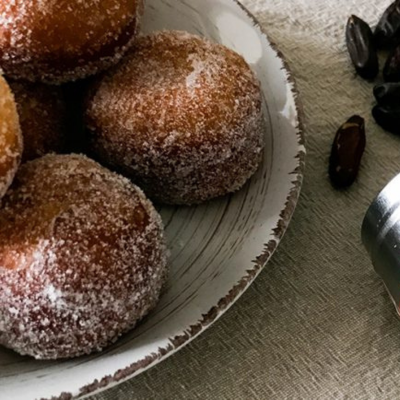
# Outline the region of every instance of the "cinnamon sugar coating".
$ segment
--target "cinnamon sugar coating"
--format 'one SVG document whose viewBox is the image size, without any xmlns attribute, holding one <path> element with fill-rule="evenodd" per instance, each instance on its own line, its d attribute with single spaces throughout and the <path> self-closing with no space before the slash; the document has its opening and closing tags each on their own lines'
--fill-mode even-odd
<svg viewBox="0 0 400 400">
<path fill-rule="evenodd" d="M 2 76 L 0 76 L 0 198 L 3 196 L 12 182 L 20 163 L 23 149 L 23 143 L 15 100 L 13 95 L 9 86 Z"/>
<path fill-rule="evenodd" d="M 15 79 L 22 79 L 56 84 L 83 78 L 106 69 L 117 62 L 131 45 L 138 31 L 138 27 L 143 8 L 143 0 L 9 0 L 0 2 L 0 66 L 8 77 Z"/>
<path fill-rule="evenodd" d="M 0 343 L 24 355 L 31 355 L 38 359 L 53 359 L 74 357 L 100 350 L 116 340 L 121 334 L 134 327 L 157 303 L 166 274 L 166 253 L 162 223 L 159 215 L 140 190 L 124 178 L 107 170 L 88 158 L 77 155 L 48 155 L 22 166 L 4 200 L 0 214 Z"/>
<path fill-rule="evenodd" d="M 264 128 L 260 85 L 251 69 L 241 56 L 225 47 L 188 33 L 176 31 L 162 31 L 138 39 L 133 49 L 121 63 L 92 85 L 86 104 L 86 124 L 90 134 L 90 151 L 102 162 L 117 169 L 134 181 L 155 201 L 171 204 L 195 204 L 239 190 L 258 168 L 262 157 Z"/>
</svg>

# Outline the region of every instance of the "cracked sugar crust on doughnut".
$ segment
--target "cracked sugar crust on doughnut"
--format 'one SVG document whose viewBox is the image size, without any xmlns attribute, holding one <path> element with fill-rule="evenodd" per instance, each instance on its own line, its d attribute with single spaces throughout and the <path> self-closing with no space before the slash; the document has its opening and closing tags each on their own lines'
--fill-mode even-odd
<svg viewBox="0 0 400 400">
<path fill-rule="evenodd" d="M 3 201 L 3 206 L 0 212 L 0 343 L 22 354 L 41 359 L 69 358 L 101 350 L 134 326 L 157 304 L 166 275 L 166 249 L 161 218 L 141 190 L 126 179 L 104 168 L 86 157 L 77 155 L 48 155 L 22 166 Z"/>
<path fill-rule="evenodd" d="M 37 83 L 9 81 L 9 84 L 14 95 L 17 107 L 24 144 L 24 148 L 22 158 L 22 162 L 29 161 L 49 153 L 63 153 L 67 151 L 68 143 L 68 116 L 66 100 L 64 94 L 63 87 L 53 86 Z"/>
<path fill-rule="evenodd" d="M 262 99 L 260 85 L 250 67 L 241 56 L 225 47 L 188 33 L 177 31 L 162 31 L 138 39 L 132 50 L 122 62 L 93 84 L 87 95 L 85 117 L 90 139 L 89 152 L 102 162 L 117 169 L 134 181 L 155 201 L 170 204 L 195 204 L 239 190 L 258 168 L 262 157 L 265 125 L 262 110 Z"/>
<path fill-rule="evenodd" d="M 143 0 L 27 0 L 0 1 L 0 65 L 6 76 L 17 79 L 57 84 L 84 78 L 104 70 L 117 63 L 132 44 L 138 32 L 143 9 Z"/>
<path fill-rule="evenodd" d="M 0 198 L 3 197 L 11 183 L 16 173 L 19 166 L 23 149 L 23 143 L 15 100 L 10 88 L 2 76 L 0 76 Z"/>
</svg>

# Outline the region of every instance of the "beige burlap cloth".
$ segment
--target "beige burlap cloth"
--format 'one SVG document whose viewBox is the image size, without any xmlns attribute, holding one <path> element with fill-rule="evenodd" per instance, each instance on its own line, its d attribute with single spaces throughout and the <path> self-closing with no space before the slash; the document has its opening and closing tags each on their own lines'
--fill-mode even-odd
<svg viewBox="0 0 400 400">
<path fill-rule="evenodd" d="M 288 232 L 273 259 L 252 286 L 230 311 L 190 345 L 157 366 L 124 384 L 91 398 L 92 400 L 177 399 L 400 399 L 400 324 L 381 282 L 374 272 L 360 241 L 360 226 L 367 207 L 375 195 L 400 169 L 400 139 L 379 129 L 370 116 L 372 101 L 372 86 L 355 76 L 347 55 L 344 39 L 344 29 L 348 16 L 354 13 L 374 24 L 390 1 L 350 0 L 247 0 L 243 3 L 255 14 L 271 38 L 285 54 L 299 86 L 305 113 L 308 157 L 305 182 L 300 202 Z M 327 163 L 333 137 L 339 125 L 355 112 L 366 117 L 367 148 L 358 182 L 347 192 L 339 192 L 332 189 L 327 178 Z"/>
</svg>

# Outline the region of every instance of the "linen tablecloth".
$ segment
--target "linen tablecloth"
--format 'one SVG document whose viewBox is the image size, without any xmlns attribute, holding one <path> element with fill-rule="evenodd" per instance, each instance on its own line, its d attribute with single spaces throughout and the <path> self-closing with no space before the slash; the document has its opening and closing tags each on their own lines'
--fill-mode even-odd
<svg viewBox="0 0 400 400">
<path fill-rule="evenodd" d="M 170 399 L 390 399 L 400 398 L 400 324 L 380 279 L 376 276 L 360 240 L 360 226 L 367 207 L 377 193 L 400 169 L 400 138 L 385 132 L 376 126 L 370 115 L 372 103 L 372 85 L 355 76 L 346 51 L 344 31 L 347 18 L 353 13 L 374 24 L 391 1 L 349 0 L 247 0 L 243 4 L 255 14 L 270 37 L 284 53 L 297 81 L 304 107 L 308 155 L 305 181 L 299 205 L 288 232 L 274 257 L 256 281 L 230 311 L 191 344 L 167 360 L 130 381 L 91 398 L 95 400 Z M 358 181 L 349 191 L 341 192 L 332 189 L 327 176 L 327 165 L 332 141 L 338 127 L 355 112 L 366 118 L 367 146 Z"/>
</svg>

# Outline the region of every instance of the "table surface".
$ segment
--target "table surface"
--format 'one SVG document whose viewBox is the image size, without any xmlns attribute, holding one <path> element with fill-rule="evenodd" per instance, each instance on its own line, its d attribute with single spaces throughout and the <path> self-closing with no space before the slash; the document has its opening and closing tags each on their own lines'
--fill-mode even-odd
<svg viewBox="0 0 400 400">
<path fill-rule="evenodd" d="M 356 77 L 348 59 L 344 39 L 344 29 L 348 16 L 354 13 L 374 24 L 390 1 L 344 0 L 245 0 L 244 4 L 255 14 L 272 40 L 276 42 L 288 60 L 298 84 L 304 106 L 308 154 L 305 183 L 299 205 L 289 230 L 278 251 L 258 279 L 229 312 L 196 340 L 172 357 L 130 381 L 91 398 L 91 400 L 132 399 L 365 399 L 381 398 L 391 399 L 400 397 L 400 324 L 393 307 L 360 242 L 360 226 L 367 208 L 376 194 L 400 169 L 400 139 L 383 131 L 375 125 L 370 115 L 373 85 Z M 358 181 L 350 190 L 344 192 L 334 191 L 327 177 L 327 166 L 331 144 L 338 126 L 355 112 L 366 118 L 367 146 Z"/>
</svg>

